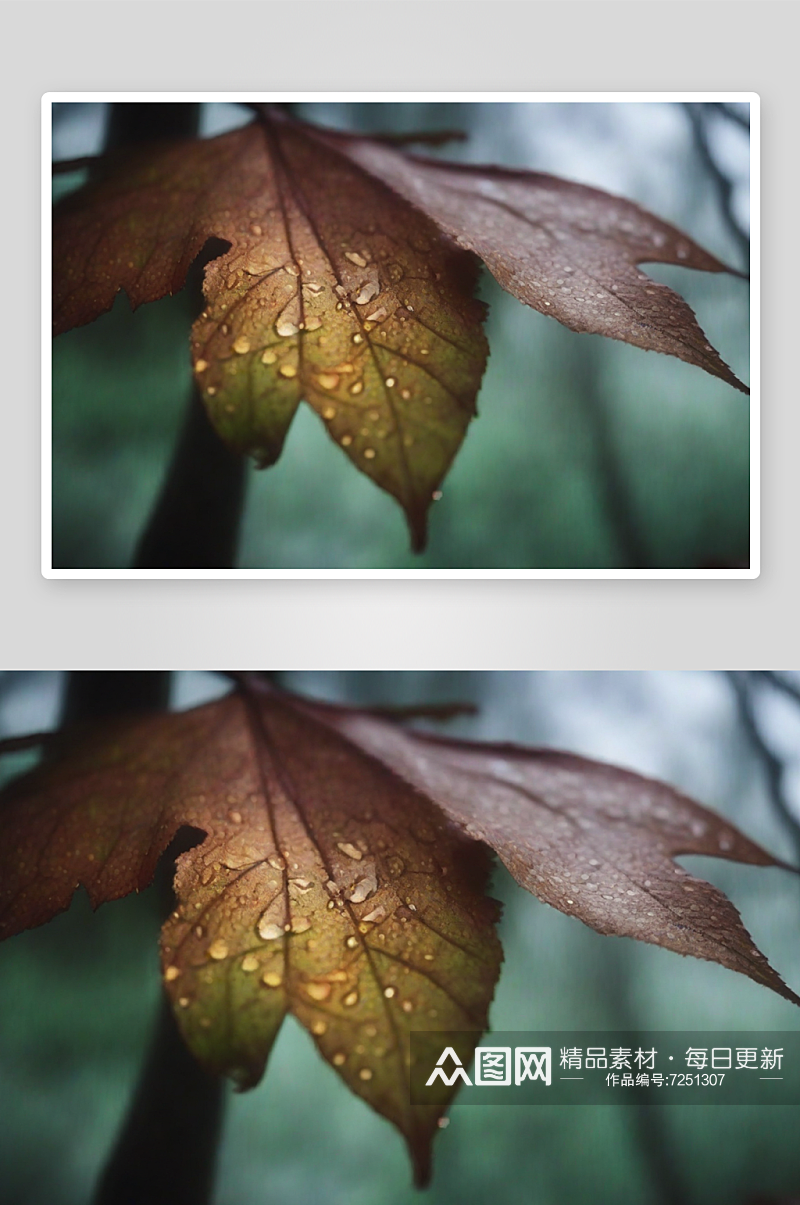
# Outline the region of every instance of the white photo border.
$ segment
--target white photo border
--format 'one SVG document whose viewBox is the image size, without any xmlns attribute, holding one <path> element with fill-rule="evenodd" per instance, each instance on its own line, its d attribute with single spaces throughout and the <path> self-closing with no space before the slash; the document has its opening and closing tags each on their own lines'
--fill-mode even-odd
<svg viewBox="0 0 800 1205">
<path fill-rule="evenodd" d="M 41 571 L 45 579 L 403 579 L 510 579 L 577 580 L 629 579 L 641 580 L 756 579 L 760 574 L 760 327 L 760 97 L 754 92 L 381 92 L 239 92 L 48 92 L 42 96 L 41 221 L 42 234 L 41 331 L 42 394 Z M 52 550 L 52 106 L 57 103 L 149 102 L 154 103 L 233 103 L 256 102 L 434 103 L 655 103 L 708 102 L 745 103 L 750 107 L 751 262 L 750 267 L 750 562 L 747 568 L 701 569 L 309 569 L 64 569 L 52 567 Z"/>
</svg>

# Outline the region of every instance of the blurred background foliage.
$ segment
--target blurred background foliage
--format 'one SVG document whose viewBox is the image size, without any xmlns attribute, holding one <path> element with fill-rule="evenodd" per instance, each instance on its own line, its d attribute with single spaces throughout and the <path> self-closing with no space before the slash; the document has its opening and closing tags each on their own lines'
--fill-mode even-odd
<svg viewBox="0 0 800 1205">
<path fill-rule="evenodd" d="M 795 1200 L 800 1187 L 799 1108 L 678 1106 L 646 1110 L 621 1107 L 452 1107 L 450 1127 L 437 1137 L 434 1180 L 425 1197 L 415 1193 L 403 1144 L 392 1128 L 347 1091 L 295 1021 L 286 1019 L 261 1086 L 228 1102 L 214 1205 L 318 1201 L 330 1205 L 482 1205 L 493 1198 L 512 1205 L 728 1205 Z M 800 677 L 679 673 L 302 673 L 281 675 L 285 687 L 351 704 L 474 701 L 480 714 L 453 722 L 447 730 L 466 737 L 548 744 L 614 762 L 665 779 L 724 814 L 772 852 L 796 863 L 800 815 Z M 92 913 L 82 892 L 65 915 L 0 945 L 0 1181 L 4 1205 L 84 1205 L 122 1121 L 147 1043 L 159 993 L 157 902 L 148 890 Z M 797 1008 L 729 970 L 625 939 L 604 937 L 537 901 L 498 867 L 491 891 L 505 902 L 501 932 L 506 958 L 490 1017 L 495 1029 L 603 1028 L 796 1030 L 800 1025 Z M 686 857 L 686 867 L 709 878 L 730 895 L 760 947 L 795 990 L 800 986 L 800 888 L 790 873 Z M 0 737 L 57 724 L 64 684 L 62 674 L 7 674 L 0 676 Z M 193 706 L 230 688 L 214 675 L 181 673 L 171 676 L 172 706 Z M 2 759 L 5 776 L 22 767 L 28 754 Z"/>
<path fill-rule="evenodd" d="M 681 362 L 590 335 L 576 335 L 508 296 L 484 271 L 479 292 L 489 304 L 490 361 L 478 399 L 479 410 L 431 515 L 429 546 L 423 556 L 413 556 L 398 506 L 351 466 L 307 406 L 300 407 L 279 464 L 264 473 L 250 468 L 238 559 L 239 568 L 491 568 L 718 567 L 747 564 L 749 553 L 749 406 L 732 388 Z M 464 130 L 468 139 L 431 152 L 450 159 L 546 171 L 629 197 L 681 228 L 725 262 L 746 270 L 749 232 L 749 107 L 666 103 L 307 103 L 294 106 L 300 117 L 363 131 Z M 190 391 L 189 302 L 183 293 L 131 312 L 123 295 L 108 315 L 55 341 L 53 365 L 53 564 L 61 568 L 127 567 L 165 474 Z M 749 295 L 746 281 L 660 265 L 646 270 L 687 297 L 708 337 L 741 379 L 749 380 Z M 54 158 L 64 160 L 102 149 L 108 105 L 60 104 L 54 108 Z M 250 119 L 239 105 L 203 104 L 201 132 L 210 136 Z M 75 173 L 56 179 L 59 192 L 81 181 Z"/>
</svg>

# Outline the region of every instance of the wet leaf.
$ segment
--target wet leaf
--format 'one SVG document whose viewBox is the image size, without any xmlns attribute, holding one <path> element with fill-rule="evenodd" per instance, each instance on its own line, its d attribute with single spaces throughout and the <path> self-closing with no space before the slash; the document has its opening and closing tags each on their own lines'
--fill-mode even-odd
<svg viewBox="0 0 800 1205">
<path fill-rule="evenodd" d="M 672 290 L 638 270 L 639 263 L 668 263 L 711 272 L 731 271 L 682 232 L 632 202 L 597 189 L 541 173 L 454 164 L 404 154 L 373 141 L 337 135 L 330 140 L 344 148 L 350 157 L 388 184 L 426 214 L 460 246 L 478 254 L 501 286 L 526 304 L 575 331 L 595 333 L 677 357 L 716 376 L 745 393 L 749 393 L 711 346 L 686 302 Z"/>
<path fill-rule="evenodd" d="M 180 714 L 151 716 L 102 726 L 63 740 L 61 754 L 4 793 L 5 854 L 0 857 L 0 935 L 43 922 L 67 906 L 78 885 L 84 885 L 94 906 L 149 884 L 158 858 L 182 825 L 202 830 L 205 839 L 178 858 L 175 881 L 176 908 L 162 930 L 163 978 L 185 1040 L 203 1065 L 247 1088 L 257 1083 L 286 1012 L 307 1028 L 321 1053 L 353 1091 L 399 1128 L 409 1145 L 419 1182 L 428 1179 L 431 1142 L 440 1114 L 457 1087 L 444 1094 L 438 1107 L 413 1107 L 408 1093 L 411 1030 L 484 1030 L 502 957 L 494 926 L 499 909 L 485 894 L 488 852 L 459 833 L 429 801 L 332 730 L 278 696 L 234 694 L 216 703 Z"/>
<path fill-rule="evenodd" d="M 134 307 L 182 288 L 190 264 L 210 239 L 226 240 L 230 248 L 207 266 L 204 287 L 208 307 L 192 330 L 194 370 L 213 424 L 227 444 L 267 465 L 277 460 L 297 406 L 303 398 L 318 413 L 330 435 L 359 469 L 396 498 L 405 510 L 416 549 L 424 545 L 426 513 L 469 425 L 488 350 L 481 326 L 483 307 L 472 297 L 479 257 L 508 292 L 577 331 L 590 331 L 677 356 L 745 390 L 712 348 L 683 299 L 639 270 L 642 262 L 667 262 L 719 273 L 727 268 L 679 231 L 628 201 L 544 174 L 450 164 L 410 154 L 386 140 L 336 134 L 265 109 L 251 126 L 216 138 L 143 149 L 99 160 L 89 185 L 59 202 L 54 215 L 54 332 L 59 333 L 98 317 L 123 288 Z"/>
<path fill-rule="evenodd" d="M 366 713 L 313 705 L 310 709 L 431 798 L 468 835 L 494 848 L 517 881 L 540 899 L 603 933 L 627 936 L 717 963 L 743 974 L 799 1005 L 800 998 L 786 985 L 755 946 L 736 909 L 721 891 L 675 864 L 674 856 L 688 854 L 712 856 L 754 865 L 788 867 L 738 831 L 731 823 L 665 784 L 613 766 L 552 750 L 449 740 L 404 730 Z"/>
<path fill-rule="evenodd" d="M 208 307 L 192 328 L 192 353 L 195 373 L 215 429 L 233 449 L 253 455 L 263 467 L 276 461 L 301 398 L 309 404 L 353 463 L 401 502 L 417 548 L 424 543 L 427 511 L 471 420 L 487 354 L 482 304 L 472 299 L 477 270 L 474 258 L 455 248 L 427 218 L 303 125 L 265 120 L 221 137 L 155 148 L 107 160 L 97 181 L 58 205 L 54 222 L 54 332 L 90 321 L 109 307 L 122 287 L 134 307 L 180 289 L 192 261 L 211 237 L 228 241 L 230 249 L 207 265 L 204 286 Z"/>
</svg>

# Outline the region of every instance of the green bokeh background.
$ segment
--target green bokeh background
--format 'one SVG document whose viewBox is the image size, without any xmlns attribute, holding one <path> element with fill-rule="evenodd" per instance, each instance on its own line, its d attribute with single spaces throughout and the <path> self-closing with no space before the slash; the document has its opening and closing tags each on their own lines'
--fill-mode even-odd
<svg viewBox="0 0 800 1205">
<path fill-rule="evenodd" d="M 479 411 L 431 514 L 429 546 L 423 556 L 412 556 L 403 517 L 396 503 L 355 470 L 308 407 L 301 406 L 278 465 L 263 473 L 250 468 L 239 558 L 240 568 L 496 568 L 717 567 L 747 563 L 749 543 L 749 406 L 746 397 L 689 365 L 594 336 L 576 335 L 511 298 L 484 272 L 479 292 L 489 304 L 490 360 L 478 399 Z M 188 302 L 180 295 L 132 312 L 123 296 L 107 316 L 55 340 L 53 370 L 53 564 L 60 568 L 113 568 L 131 565 L 136 540 L 156 499 L 189 393 Z M 711 178 L 698 154 L 686 113 L 678 104 L 305 104 L 297 107 L 309 118 L 358 130 L 462 129 L 470 137 L 432 154 L 553 172 L 630 197 L 682 228 L 724 261 L 742 267 L 739 250 L 725 225 Z M 660 266 L 647 270 L 685 295 L 708 336 L 740 378 L 749 379 L 749 288 L 743 280 Z M 64 105 L 55 113 L 55 153 L 63 159 L 97 148 L 102 139 L 102 106 Z M 714 153 L 736 184 L 735 196 L 747 210 L 748 144 L 746 131 L 723 118 L 711 127 Z M 247 118 L 236 106 L 204 105 L 206 133 Z M 77 182 L 75 175 L 59 179 L 59 189 Z"/>
<path fill-rule="evenodd" d="M 392 1128 L 349 1093 L 291 1019 L 282 1029 L 263 1082 L 253 1092 L 229 1097 L 214 1205 L 263 1205 L 274 1202 L 323 1202 L 327 1205 L 481 1205 L 492 1199 L 515 1205 L 744 1205 L 756 1196 L 796 1195 L 800 1184 L 799 1108 L 682 1106 L 647 1111 L 612 1107 L 452 1108 L 450 1127 L 437 1137 L 434 1182 L 424 1195 L 415 1193 L 402 1141 Z M 0 1196 L 6 1205 L 84 1205 L 121 1120 L 145 1049 L 159 991 L 156 906 L 146 892 L 92 912 L 81 894 L 66 915 L 0 946 Z M 766 800 L 762 772 L 742 735 L 728 682 L 705 674 L 484 674 L 286 674 L 285 684 L 319 696 L 351 702 L 474 701 L 481 714 L 455 722 L 449 730 L 464 736 L 548 744 L 610 760 L 668 780 L 724 814 L 777 855 L 792 859 L 791 843 Z M 574 919 L 542 905 L 498 869 L 492 891 L 506 902 L 501 931 L 506 959 L 490 1018 L 495 1029 L 604 1028 L 797 1030 L 798 1009 L 732 971 L 624 939 L 601 937 Z M 687 857 L 686 867 L 711 879 L 732 897 L 760 948 L 795 990 L 800 984 L 798 880 L 784 872 Z M 58 714 L 59 675 L 21 674 L 0 677 L 0 735 L 49 725 Z M 796 807 L 800 782 L 800 712 L 771 696 L 759 701 L 759 721 L 773 749 L 785 753 Z M 174 703 L 195 704 L 227 687 L 208 674 L 175 675 Z"/>
</svg>

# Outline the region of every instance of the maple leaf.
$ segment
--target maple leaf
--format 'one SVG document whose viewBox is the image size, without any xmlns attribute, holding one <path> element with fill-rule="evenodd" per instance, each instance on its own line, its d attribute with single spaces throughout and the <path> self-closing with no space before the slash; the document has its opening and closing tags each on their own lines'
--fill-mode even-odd
<svg viewBox="0 0 800 1205">
<path fill-rule="evenodd" d="M 621 197 L 538 173 L 450 164 L 410 154 L 390 141 L 323 130 L 261 105 L 256 122 L 216 138 L 141 148 L 99 159 L 88 185 L 59 202 L 54 213 L 54 334 L 90 321 L 110 308 L 118 291 L 125 290 L 133 307 L 181 289 L 191 263 L 211 238 L 230 245 L 205 268 L 206 308 L 191 333 L 194 372 L 215 429 L 230 446 L 268 466 L 278 458 L 300 400 L 307 401 L 354 464 L 398 500 L 406 513 L 415 550 L 424 547 L 427 512 L 473 417 L 487 355 L 482 306 L 472 295 L 481 259 L 506 291 L 577 331 L 590 331 L 679 357 L 746 391 L 704 336 L 690 308 L 677 294 L 638 271 L 640 262 L 665 262 L 715 272 L 731 270 L 673 227 Z"/>
<path fill-rule="evenodd" d="M 442 1087 L 435 1106 L 412 1107 L 409 1098 L 410 1032 L 483 1032 L 502 957 L 494 926 L 499 908 L 485 896 L 489 849 L 495 849 L 519 882 L 545 901 L 603 932 L 629 935 L 738 970 L 797 1004 L 800 1000 L 755 948 L 735 909 L 720 891 L 674 865 L 676 853 L 703 853 L 763 866 L 783 865 L 724 820 L 664 784 L 571 754 L 444 739 L 404 729 L 382 715 L 323 704 L 280 693 L 249 677 L 227 698 L 184 712 L 122 719 L 59 734 L 46 762 L 2 792 L 5 841 L 0 856 L 0 937 L 43 922 L 67 906 L 81 884 L 94 906 L 148 885 L 161 854 L 186 825 L 202 834 L 199 843 L 176 859 L 176 908 L 162 928 L 163 979 L 184 1038 L 203 1065 L 247 1088 L 259 1080 L 283 1018 L 292 1012 L 350 1088 L 398 1127 L 407 1140 L 420 1184 L 428 1178 L 431 1140 L 455 1088 Z"/>
</svg>

